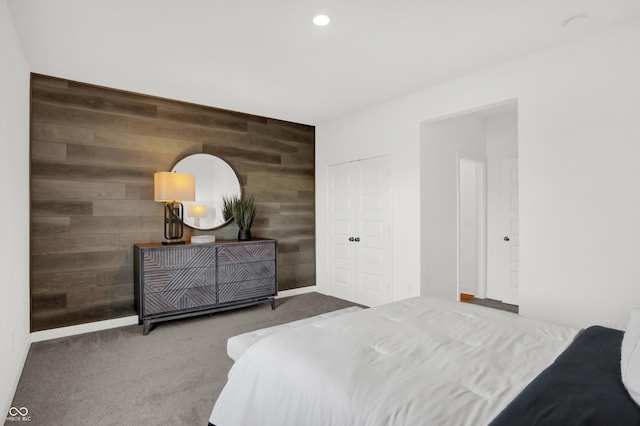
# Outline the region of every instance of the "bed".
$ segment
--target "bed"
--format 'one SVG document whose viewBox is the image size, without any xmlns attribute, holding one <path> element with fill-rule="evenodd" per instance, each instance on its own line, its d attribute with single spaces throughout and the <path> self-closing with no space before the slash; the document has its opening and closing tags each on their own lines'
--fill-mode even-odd
<svg viewBox="0 0 640 426">
<path fill-rule="evenodd" d="M 562 354 L 521 392 L 492 422 L 490 426 L 567 425 L 640 425 L 640 407 L 634 402 L 622 383 L 620 373 L 621 344 L 623 337 L 623 331 L 593 325 L 582 332 Z"/>
<path fill-rule="evenodd" d="M 258 425 L 481 425 L 548 424 L 584 424 L 580 423 L 554 423 L 550 417 L 523 415 L 521 410 L 537 413 L 541 396 L 546 396 L 544 374 L 555 377 L 554 366 L 572 348 L 579 330 L 566 326 L 528 319 L 515 314 L 462 303 L 423 298 L 412 298 L 390 304 L 315 321 L 263 336 L 241 354 L 229 372 L 228 381 L 215 404 L 209 422 L 215 426 Z M 621 387 L 627 412 L 621 424 L 640 424 L 640 410 L 626 392 L 620 381 L 620 343 L 613 361 L 618 367 L 617 386 Z M 600 337 L 587 329 L 575 341 L 600 341 Z M 568 370 L 563 375 L 570 378 L 582 373 Z M 578 358 L 582 359 L 584 348 L 577 348 Z"/>
</svg>

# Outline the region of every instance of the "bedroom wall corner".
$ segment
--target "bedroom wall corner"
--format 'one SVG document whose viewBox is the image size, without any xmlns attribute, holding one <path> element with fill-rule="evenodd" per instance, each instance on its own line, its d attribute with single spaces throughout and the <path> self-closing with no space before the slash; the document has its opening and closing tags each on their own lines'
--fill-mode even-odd
<svg viewBox="0 0 640 426">
<path fill-rule="evenodd" d="M 5 65 L 0 68 L 0 145 L 2 152 L 0 159 L 0 180 L 3 184 L 2 199 L 11 206 L 11 223 L 2 227 L 4 244 L 0 244 L 0 266 L 3 273 L 0 295 L 2 306 L 0 310 L 0 379 L 0 403 L 4 413 L 8 413 L 30 345 L 29 302 L 29 163 L 29 66 L 24 55 L 6 0 L 0 0 L 0 51 Z"/>
<path fill-rule="evenodd" d="M 33 332 L 134 316 L 133 244 L 162 240 L 162 204 L 153 201 L 153 172 L 169 170 L 180 158 L 197 153 L 215 154 L 228 163 L 239 177 L 243 194 L 255 194 L 258 212 L 252 227 L 253 236 L 278 239 L 278 290 L 286 290 L 315 285 L 314 226 L 314 127 L 207 106 L 167 99 L 34 73 L 31 77 L 31 223 L 30 240 L 31 328 Z M 237 237 L 237 224 L 209 231 L 201 230 L 193 233 L 214 235 L 220 239 Z M 185 227 L 184 240 L 190 239 L 192 231 Z"/>
<path fill-rule="evenodd" d="M 526 316 L 579 326 L 594 323 L 623 327 L 632 307 L 640 306 L 640 250 L 637 242 L 640 238 L 640 199 L 637 186 L 640 176 L 637 160 L 640 156 L 640 123 L 637 119 L 637 101 L 640 97 L 640 85 L 637 77 L 640 73 L 640 21 L 636 19 L 531 54 L 409 95 L 317 127 L 317 169 L 320 174 L 330 159 L 346 153 L 352 155 L 362 154 L 389 141 L 393 142 L 395 186 L 402 186 L 402 195 L 394 193 L 394 202 L 410 197 L 423 205 L 429 200 L 420 200 L 426 169 L 420 163 L 420 123 L 512 99 L 518 99 L 518 152 L 520 169 L 520 313 Z M 426 284 L 425 268 L 419 271 L 427 253 L 414 236 L 408 237 L 413 221 L 420 222 L 421 210 L 416 206 L 417 219 L 394 215 L 394 229 L 404 229 L 394 257 L 394 270 L 405 268 L 393 277 L 402 285 L 413 284 L 405 280 L 421 279 L 423 289 Z M 321 196 L 326 190 L 326 178 L 317 180 L 318 229 L 322 229 L 327 203 Z M 320 257 L 326 248 L 318 238 L 318 268 L 323 267 Z"/>
</svg>

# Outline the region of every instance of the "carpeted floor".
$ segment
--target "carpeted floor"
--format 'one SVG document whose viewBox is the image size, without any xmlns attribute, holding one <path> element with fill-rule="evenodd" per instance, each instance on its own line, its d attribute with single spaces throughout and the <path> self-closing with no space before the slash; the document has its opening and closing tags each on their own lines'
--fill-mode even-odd
<svg viewBox="0 0 640 426">
<path fill-rule="evenodd" d="M 519 306 L 511 304 L 504 303 L 500 301 L 492 299 L 483 299 L 475 298 L 468 301 L 470 303 L 492 308 L 496 309 L 503 310 L 514 313 L 519 313 Z"/>
<path fill-rule="evenodd" d="M 28 407 L 32 425 L 206 425 L 215 400 L 226 382 L 226 376 L 232 364 L 226 353 L 226 338 L 245 332 L 308 317 L 354 305 L 346 301 L 316 293 L 309 293 L 277 300 L 277 309 L 272 311 L 268 303 L 196 318 L 160 323 L 146 336 L 142 336 L 142 326 L 130 326 L 32 344 L 12 405 L 16 407 Z M 13 425 L 24 422 L 7 421 L 5 425 Z"/>
</svg>

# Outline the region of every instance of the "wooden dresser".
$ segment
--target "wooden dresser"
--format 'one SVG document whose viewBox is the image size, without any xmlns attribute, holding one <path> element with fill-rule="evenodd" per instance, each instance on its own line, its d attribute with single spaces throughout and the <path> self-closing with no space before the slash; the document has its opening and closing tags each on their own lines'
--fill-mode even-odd
<svg viewBox="0 0 640 426">
<path fill-rule="evenodd" d="M 212 244 L 163 245 L 159 243 L 134 244 L 134 270 L 135 306 L 138 313 L 140 324 L 144 324 L 143 335 L 148 334 L 152 323 L 158 322 L 247 306 L 268 301 L 274 310 L 277 291 L 277 275 L 276 264 L 277 240 L 257 239 L 251 241 L 219 240 Z"/>
</svg>

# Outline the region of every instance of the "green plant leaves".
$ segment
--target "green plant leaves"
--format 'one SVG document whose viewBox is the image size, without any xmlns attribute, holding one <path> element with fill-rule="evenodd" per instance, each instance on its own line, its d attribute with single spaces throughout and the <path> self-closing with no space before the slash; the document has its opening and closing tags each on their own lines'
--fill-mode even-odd
<svg viewBox="0 0 640 426">
<path fill-rule="evenodd" d="M 251 227 L 255 219 L 257 211 L 255 203 L 255 196 L 252 194 L 244 200 L 237 196 L 223 197 L 223 215 L 226 219 L 233 217 L 240 230 L 250 230 Z"/>
</svg>

